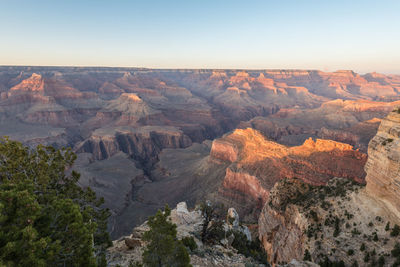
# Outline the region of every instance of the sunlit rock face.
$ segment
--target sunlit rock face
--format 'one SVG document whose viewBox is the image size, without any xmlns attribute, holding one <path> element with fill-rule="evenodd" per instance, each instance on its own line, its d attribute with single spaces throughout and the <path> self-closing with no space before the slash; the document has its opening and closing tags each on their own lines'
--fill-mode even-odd
<svg viewBox="0 0 400 267">
<path fill-rule="evenodd" d="M 368 156 L 356 150 L 350 145 L 329 140 L 318 139 L 315 141 L 311 138 L 306 140 L 302 146 L 288 147 L 266 139 L 261 133 L 255 130 L 249 129 L 238 129 L 213 142 L 210 154 L 212 159 L 222 162 L 226 162 L 230 165 L 226 169 L 225 177 L 219 191 L 225 198 L 235 202 L 240 206 L 239 211 L 248 215 L 252 213 L 256 217 L 268 198 L 270 189 L 279 181 L 285 178 L 297 178 L 310 185 L 325 185 L 332 177 L 344 177 L 362 183 L 364 182 L 365 173 L 363 168 Z"/>
<path fill-rule="evenodd" d="M 384 254 L 391 249 L 398 240 L 389 235 L 388 225 L 400 224 L 400 170 L 400 109 L 394 109 L 387 117 L 382 120 L 376 135 L 370 142 L 368 148 L 368 159 L 365 165 L 366 179 L 366 186 L 355 185 L 346 184 L 343 179 L 339 180 L 336 178 L 321 187 L 311 187 L 307 184 L 302 183 L 299 179 L 283 180 L 277 183 L 271 191 L 259 218 L 259 236 L 273 264 L 293 259 L 302 259 L 306 248 L 314 261 L 321 261 L 321 255 L 328 255 L 331 260 L 340 259 L 349 265 L 354 261 L 363 262 L 363 256 L 359 254 L 350 255 L 346 251 L 359 249 L 361 243 L 378 253 Z M 336 231 L 332 230 L 329 222 L 332 218 L 336 218 Z M 391 257 L 385 257 L 386 263 L 389 267 L 395 260 Z M 376 235 L 374 240 L 365 237 Z M 339 242 L 344 249 L 335 246 Z M 314 146 L 310 143 L 306 146 Z"/>
<path fill-rule="evenodd" d="M 367 192 L 381 200 L 400 218 L 400 137 L 400 114 L 397 109 L 396 109 L 383 119 L 379 128 L 376 136 L 370 141 L 368 149 L 368 155 L 369 157 L 365 169 L 367 173 L 366 182 L 367 180 Z"/>
<path fill-rule="evenodd" d="M 366 153 L 369 141 L 375 135 L 381 119 L 385 117 L 395 106 L 400 105 L 400 101 L 388 102 L 382 102 L 367 100 L 343 100 L 339 99 L 326 102 L 317 108 L 307 109 L 282 109 L 278 112 L 268 117 L 256 117 L 249 121 L 240 123 L 239 128 L 245 128 L 250 127 L 258 130 L 271 139 L 285 145 L 300 145 L 310 136 L 323 139 L 328 139 L 349 144 Z"/>
</svg>

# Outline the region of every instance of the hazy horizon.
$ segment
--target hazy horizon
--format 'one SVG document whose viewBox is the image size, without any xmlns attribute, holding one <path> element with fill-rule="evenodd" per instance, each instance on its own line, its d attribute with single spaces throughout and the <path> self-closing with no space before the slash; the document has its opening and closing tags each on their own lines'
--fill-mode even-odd
<svg viewBox="0 0 400 267">
<path fill-rule="evenodd" d="M 374 1 L 324 1 L 308 0 L 300 2 L 292 0 L 282 1 L 200 1 L 98 1 L 57 1 L 43 0 L 37 1 L 18 0 L 0 2 L 0 33 L 4 37 L 0 45 L 0 65 L 29 66 L 68 66 L 129 67 L 163 69 L 310 69 L 323 71 L 352 70 L 358 73 L 376 72 L 386 74 L 400 74 L 400 38 L 398 12 L 400 8 L 400 2 L 394 0 Z"/>
<path fill-rule="evenodd" d="M 97 65 L 0 65 L 0 67 L 31 67 L 35 68 L 35 67 L 39 68 L 43 67 L 44 68 L 115 68 L 138 69 L 161 70 L 217 70 L 242 71 L 240 70 L 247 71 L 314 71 L 331 72 L 348 71 L 352 71 L 358 74 L 363 75 L 369 73 L 378 73 L 386 75 L 400 75 L 400 74 L 396 73 L 374 72 L 376 71 L 368 72 L 358 72 L 354 70 L 350 69 L 324 70 L 318 69 L 294 68 L 284 68 L 286 69 L 280 68 L 167 68 L 169 67 L 161 68 L 148 67 L 134 66 L 109 66 L 103 65 L 105 66 Z"/>
</svg>

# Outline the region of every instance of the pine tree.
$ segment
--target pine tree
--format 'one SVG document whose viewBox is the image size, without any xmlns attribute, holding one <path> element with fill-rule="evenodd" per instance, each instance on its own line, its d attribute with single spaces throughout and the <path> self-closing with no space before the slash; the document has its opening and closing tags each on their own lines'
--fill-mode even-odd
<svg viewBox="0 0 400 267">
<path fill-rule="evenodd" d="M 56 150 L 52 147 L 39 146 L 34 149 L 30 149 L 15 141 L 11 141 L 6 138 L 0 138 L 0 262 L 8 266 L 95 266 L 104 262 L 105 248 L 110 245 L 110 240 L 106 230 L 109 211 L 101 208 L 103 201 L 97 198 L 94 192 L 89 188 L 84 190 L 76 184 L 80 176 L 76 171 L 66 176 L 66 170 L 72 165 L 77 156 L 69 149 Z"/>
<path fill-rule="evenodd" d="M 149 218 L 148 223 L 150 230 L 144 233 L 143 238 L 144 240 L 149 242 L 143 254 L 143 262 L 145 266 L 154 267 L 190 267 L 190 258 L 188 253 L 181 241 L 176 238 L 177 231 L 176 230 L 176 225 L 171 222 L 169 218 L 171 211 L 167 205 L 166 205 L 163 212 L 160 210 L 153 216 Z"/>
</svg>

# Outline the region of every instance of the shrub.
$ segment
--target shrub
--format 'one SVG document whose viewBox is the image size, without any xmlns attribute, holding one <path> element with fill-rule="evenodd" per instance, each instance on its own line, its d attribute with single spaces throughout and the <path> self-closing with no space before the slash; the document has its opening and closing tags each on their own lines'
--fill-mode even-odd
<svg viewBox="0 0 400 267">
<path fill-rule="evenodd" d="M 304 253 L 304 257 L 303 260 L 306 261 L 312 261 L 311 255 L 308 249 L 306 249 Z"/>
<path fill-rule="evenodd" d="M 386 226 L 385 227 L 385 231 L 389 231 L 390 229 L 390 222 L 387 222 Z"/>
<path fill-rule="evenodd" d="M 226 233 L 223 226 L 223 223 L 224 222 L 216 220 L 218 221 L 212 221 L 211 225 L 208 227 L 206 233 L 204 237 L 204 242 L 207 243 L 213 244 L 216 243 L 225 238 L 225 235 Z"/>
<path fill-rule="evenodd" d="M 214 243 L 218 238 L 218 241 L 223 238 L 224 238 L 225 234 L 223 230 L 222 223 L 219 217 L 219 213 L 224 209 L 222 205 L 218 206 L 214 205 L 207 201 L 200 204 L 200 210 L 202 214 L 203 219 L 201 235 L 201 239 L 203 243 L 209 242 Z"/>
<path fill-rule="evenodd" d="M 399 225 L 395 224 L 390 234 L 390 235 L 394 237 L 399 235 L 400 233 L 400 229 Z"/>
<path fill-rule="evenodd" d="M 392 251 L 391 249 L 391 254 L 393 257 L 400 258 L 400 243 L 397 242 L 394 247 Z"/>
<path fill-rule="evenodd" d="M 347 252 L 347 255 L 352 256 L 350 255 L 354 255 L 354 250 L 353 249 L 349 249 Z"/>
<path fill-rule="evenodd" d="M 383 267 L 385 264 L 385 259 L 383 255 L 381 255 L 378 260 L 378 265 L 379 267 Z"/>
<path fill-rule="evenodd" d="M 364 262 L 368 262 L 370 260 L 370 256 L 369 252 L 366 252 L 365 256 L 364 257 Z"/>
<path fill-rule="evenodd" d="M 375 241 L 375 242 L 379 240 L 376 232 L 373 234 L 373 241 Z"/>
<path fill-rule="evenodd" d="M 340 233 L 340 221 L 338 217 L 335 218 L 334 226 L 335 224 L 335 229 L 333 235 L 335 237 L 337 237 Z"/>
<path fill-rule="evenodd" d="M 171 212 L 167 204 L 163 212 L 159 209 L 156 214 L 148 219 L 148 224 L 151 229 L 143 234 L 143 240 L 148 241 L 148 244 L 142 256 L 142 260 L 145 266 L 173 266 L 190 267 L 190 258 L 188 253 L 181 241 L 176 239 L 176 225 L 170 222 L 169 216 Z"/>
<path fill-rule="evenodd" d="M 244 233 L 237 231 L 232 231 L 232 230 L 227 233 L 227 235 L 233 234 L 234 235 L 234 239 L 232 243 L 232 247 L 234 247 L 238 252 L 239 253 L 247 257 L 252 257 L 255 261 L 268 265 L 267 256 L 267 255 L 262 246 L 261 243 L 258 238 L 254 241 L 248 241 L 246 236 Z"/>
<path fill-rule="evenodd" d="M 197 245 L 193 237 L 191 236 L 187 236 L 183 238 L 181 239 L 183 240 L 181 240 L 184 246 L 190 249 L 190 251 L 193 251 L 197 249 Z"/>
</svg>

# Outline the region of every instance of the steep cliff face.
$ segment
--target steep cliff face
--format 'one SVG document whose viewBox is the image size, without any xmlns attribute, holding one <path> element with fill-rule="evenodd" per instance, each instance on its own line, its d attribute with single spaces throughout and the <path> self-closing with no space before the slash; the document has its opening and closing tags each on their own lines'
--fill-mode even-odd
<svg viewBox="0 0 400 267">
<path fill-rule="evenodd" d="M 270 258 L 270 262 L 274 265 L 285 262 L 289 262 L 293 259 L 301 260 L 306 256 L 314 262 L 319 263 L 326 262 L 327 258 L 331 262 L 342 260 L 346 266 L 354 266 L 355 262 L 360 266 L 377 266 L 378 257 L 384 258 L 385 266 L 390 266 L 397 260 L 387 252 L 392 250 L 398 239 L 391 236 L 391 228 L 400 221 L 378 200 L 368 194 L 363 186 L 344 178 L 334 178 L 323 186 L 312 186 L 295 179 L 290 179 L 279 181 L 271 191 L 270 196 L 259 217 L 259 237 Z M 360 248 L 363 243 L 365 248 Z"/>
<path fill-rule="evenodd" d="M 365 170 L 367 173 L 366 182 L 367 180 L 367 192 L 373 196 L 381 200 L 400 218 L 400 114 L 398 109 L 396 109 L 383 119 L 379 128 L 376 136 L 370 141 L 368 149 L 368 160 L 365 166 Z"/>
<path fill-rule="evenodd" d="M 365 154 L 355 150 L 350 145 L 328 140 L 319 139 L 315 141 L 310 138 L 300 146 L 288 147 L 266 139 L 262 134 L 254 129 L 236 129 L 234 132 L 214 141 L 210 154 L 210 159 L 220 163 L 228 164 L 223 182 L 219 189 L 221 196 L 227 199 L 229 204 L 236 203 L 241 214 L 251 214 L 256 218 L 267 199 L 270 191 L 277 182 L 285 178 L 297 178 L 308 184 L 317 185 L 325 185 L 332 177 L 343 177 L 363 183 L 365 174 L 363 168 L 367 158 Z"/>
<path fill-rule="evenodd" d="M 385 252 L 392 250 L 398 240 L 391 232 L 393 225 L 400 223 L 400 110 L 396 109 L 383 119 L 376 136 L 370 141 L 368 149 L 368 160 L 365 165 L 366 177 L 366 186 L 351 184 L 346 180 L 336 178 L 324 185 L 316 187 L 305 184 L 295 179 L 279 181 L 272 190 L 259 218 L 259 233 L 265 249 L 271 257 L 271 263 L 287 262 L 293 259 L 302 259 L 306 251 L 315 263 L 323 261 L 325 256 L 332 261 L 336 259 L 343 260 L 345 264 L 350 265 L 356 261 L 360 264 L 371 260 L 372 265 L 376 264 L 375 254 L 384 259 L 385 266 L 390 266 L 396 259 Z M 367 249 L 362 249 L 360 253 L 353 253 L 360 250 L 360 243 Z"/>
<path fill-rule="evenodd" d="M 259 231 L 260 239 L 267 253 L 270 257 L 270 263 L 288 262 L 292 259 L 302 259 L 304 252 L 304 244 L 306 237 L 305 232 L 309 223 L 306 217 L 297 206 L 291 205 L 287 205 L 299 195 L 304 194 L 310 190 L 310 187 L 299 180 L 291 180 L 277 183 L 270 193 L 270 200 L 264 207 L 259 219 Z"/>
<path fill-rule="evenodd" d="M 102 129 L 94 132 L 92 136 L 78 145 L 75 149 L 76 152 L 81 153 L 91 153 L 95 159 L 99 160 L 106 159 L 121 151 L 131 156 L 136 160 L 143 164 L 143 167 L 151 167 L 151 165 L 157 161 L 159 152 L 165 148 L 182 148 L 190 146 L 192 144 L 191 139 L 174 127 L 165 127 L 163 128 L 150 126 L 146 126 L 139 129 L 135 129 L 127 127 L 121 127 L 109 129 Z"/>
</svg>

